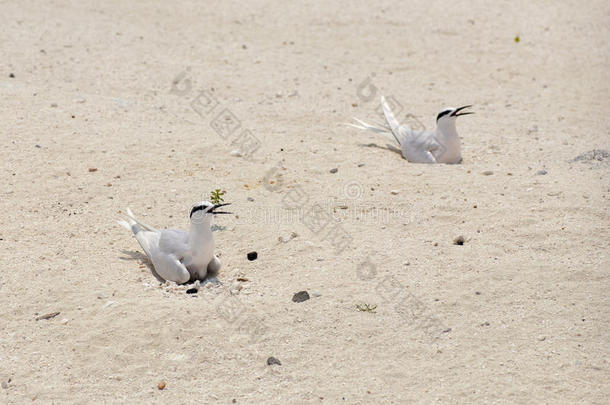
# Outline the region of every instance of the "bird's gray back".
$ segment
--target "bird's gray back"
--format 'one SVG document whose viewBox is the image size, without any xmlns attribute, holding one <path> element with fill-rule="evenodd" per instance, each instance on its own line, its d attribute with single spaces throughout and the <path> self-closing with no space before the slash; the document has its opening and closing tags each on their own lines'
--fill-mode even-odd
<svg viewBox="0 0 610 405">
<path fill-rule="evenodd" d="M 167 253 L 171 253 L 179 255 L 188 250 L 188 239 L 189 233 L 185 231 L 181 230 L 166 229 L 160 231 L 159 248 L 162 252 Z"/>
</svg>

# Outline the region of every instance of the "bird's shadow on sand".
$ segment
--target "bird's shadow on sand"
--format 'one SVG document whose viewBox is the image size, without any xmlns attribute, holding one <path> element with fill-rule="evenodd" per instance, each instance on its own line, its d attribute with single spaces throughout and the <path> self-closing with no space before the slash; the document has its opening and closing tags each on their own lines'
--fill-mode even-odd
<svg viewBox="0 0 610 405">
<path fill-rule="evenodd" d="M 139 261 L 139 264 L 145 264 L 154 276 L 159 282 L 163 283 L 166 281 L 159 276 L 156 272 L 152 263 L 148 257 L 144 254 L 138 251 L 133 251 L 123 250 L 120 252 L 129 257 L 120 257 L 121 260 Z"/>
<path fill-rule="evenodd" d="M 375 148 L 392 151 L 398 154 L 402 157 L 402 151 L 396 147 L 390 144 L 386 144 L 385 147 L 377 145 L 376 143 L 369 143 L 367 144 L 361 144 L 358 146 L 364 147 Z"/>
</svg>

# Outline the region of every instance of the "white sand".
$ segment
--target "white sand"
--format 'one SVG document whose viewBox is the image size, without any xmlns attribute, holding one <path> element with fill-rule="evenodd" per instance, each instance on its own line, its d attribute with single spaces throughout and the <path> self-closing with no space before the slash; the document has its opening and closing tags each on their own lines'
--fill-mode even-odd
<svg viewBox="0 0 610 405">
<path fill-rule="evenodd" d="M 132 2 L 4 2 L 0 16 L 0 146 L 1 150 L 0 227 L 0 401 L 7 403 L 301 403 L 355 404 L 410 403 L 607 403 L 609 394 L 609 162 L 568 162 L 594 148 L 609 149 L 610 49 L 609 2 L 513 2 L 430 1 L 426 2 L 310 2 L 298 6 L 268 2 Z M 161 288 L 145 266 L 137 242 L 114 222 L 129 205 L 144 221 L 159 227 L 187 227 L 190 204 L 205 198 L 216 187 L 224 188 L 238 218 L 220 218 L 226 230 L 214 234 L 222 256 L 221 287 L 204 288 L 195 298 L 180 288 Z M 386 148 L 383 137 L 342 126 L 354 116 L 374 122 L 377 103 L 359 96 L 358 88 L 369 76 L 379 95 L 394 96 L 407 112 L 430 128 L 442 106 L 474 104 L 475 115 L 458 119 L 464 158 L 463 165 L 413 165 Z M 326 230 L 316 235 L 303 223 L 312 215 L 285 210 L 287 193 L 298 189 L 309 197 L 305 207 L 322 204 L 352 239 L 349 247 L 337 255 Z M 236 147 L 210 129 L 211 117 L 227 107 L 262 144 L 252 158 L 230 156 Z M 201 117 L 190 108 L 199 90 L 213 88 L 219 104 L 212 115 Z M 181 96 L 170 92 L 173 82 L 183 71 L 192 87 Z M 313 298 L 293 304 L 292 295 L 306 289 Z M 357 311 L 355 304 L 377 305 L 376 314 Z M 35 321 L 37 316 L 58 311 L 56 318 Z M 459 234 L 466 238 L 464 247 L 451 244 Z M 245 259 L 251 249 L 260 253 L 256 262 Z M 277 357 L 283 365 L 266 365 L 268 356 Z M 286 243 L 277 240 L 293 232 L 299 235 Z M 269 172 L 280 160 L 280 178 Z"/>
</svg>

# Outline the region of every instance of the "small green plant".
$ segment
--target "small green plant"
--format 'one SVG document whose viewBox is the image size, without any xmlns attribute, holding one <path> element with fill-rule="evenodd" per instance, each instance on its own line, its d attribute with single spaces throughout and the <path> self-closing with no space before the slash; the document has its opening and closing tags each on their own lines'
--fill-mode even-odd
<svg viewBox="0 0 610 405">
<path fill-rule="evenodd" d="M 372 305 L 364 303 L 362 304 L 356 304 L 357 311 L 364 312 L 376 313 L 376 311 L 377 305 Z"/>
<path fill-rule="evenodd" d="M 216 189 L 210 192 L 210 201 L 214 204 L 219 204 L 225 201 L 223 197 L 226 193 L 226 191 L 220 189 Z"/>
</svg>

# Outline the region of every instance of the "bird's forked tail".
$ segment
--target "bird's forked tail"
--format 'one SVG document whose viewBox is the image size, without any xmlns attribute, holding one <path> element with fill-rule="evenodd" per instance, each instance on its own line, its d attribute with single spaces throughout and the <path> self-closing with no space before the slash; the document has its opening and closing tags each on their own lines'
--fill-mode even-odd
<svg viewBox="0 0 610 405">
<path fill-rule="evenodd" d="M 151 232 L 157 232 L 156 229 L 141 222 L 135 218 L 131 210 L 127 208 L 127 220 L 119 220 L 116 222 L 133 233 L 136 239 L 144 250 L 146 254 L 150 257 L 150 250 L 149 243 L 146 236 L 146 233 L 141 233 L 142 231 Z"/>
<path fill-rule="evenodd" d="M 350 123 L 346 124 L 359 129 L 366 130 L 386 135 L 389 138 L 395 140 L 402 147 L 402 143 L 399 136 L 399 124 L 389 107 L 384 97 L 382 95 L 381 100 L 381 104 L 387 124 L 378 126 L 365 123 L 361 120 L 354 117 L 354 119 L 358 124 L 358 125 Z"/>
</svg>

